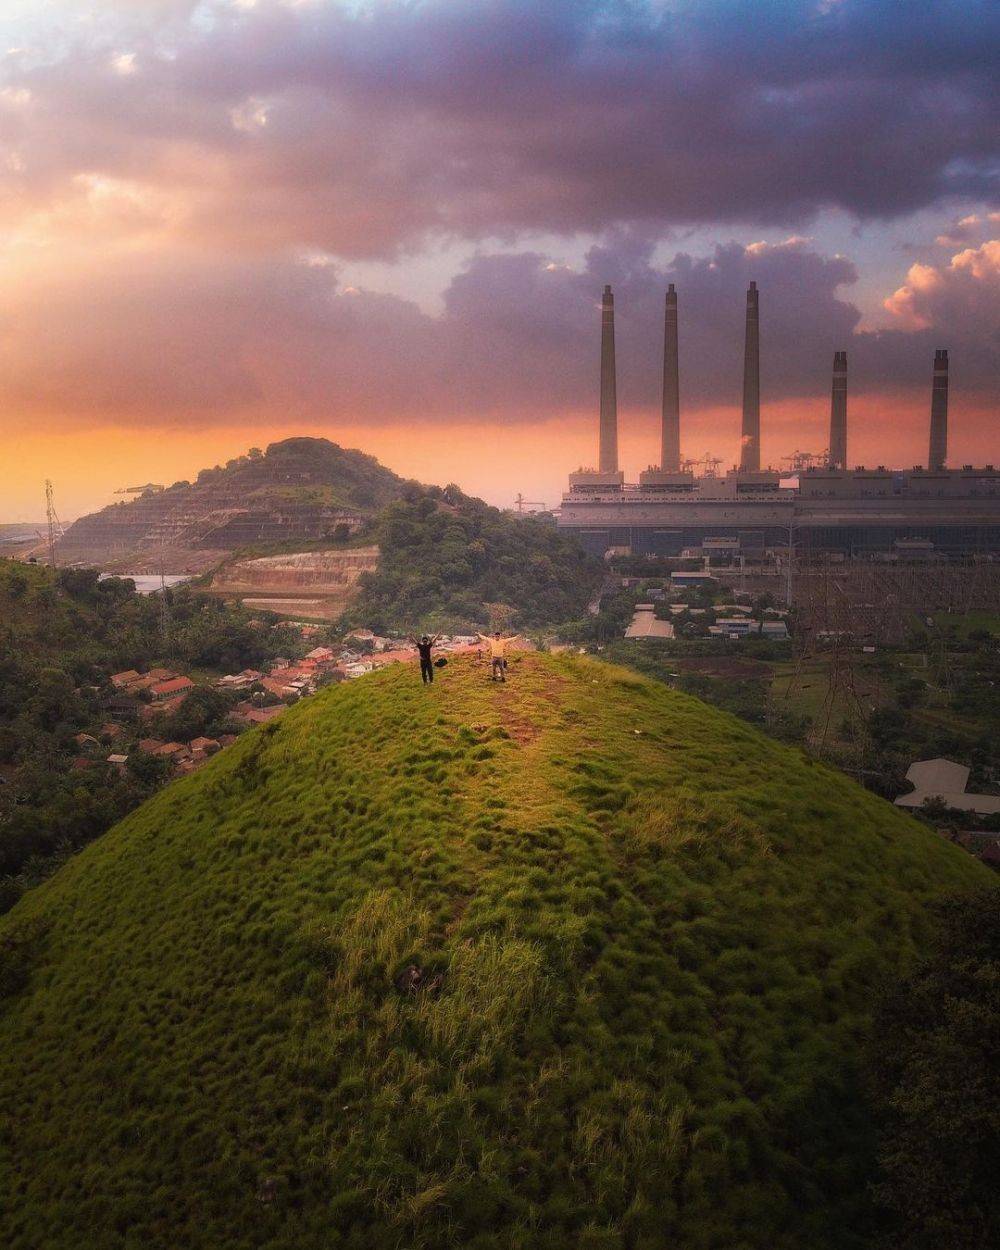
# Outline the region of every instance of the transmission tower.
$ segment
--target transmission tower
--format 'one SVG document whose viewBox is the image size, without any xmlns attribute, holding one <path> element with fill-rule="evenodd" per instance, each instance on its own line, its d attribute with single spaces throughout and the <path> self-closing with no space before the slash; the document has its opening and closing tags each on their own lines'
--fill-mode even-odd
<svg viewBox="0 0 1000 1250">
<path fill-rule="evenodd" d="M 49 563 L 51 567 L 56 567 L 56 544 L 57 538 L 62 536 L 62 527 L 55 510 L 53 488 L 51 480 L 46 479 L 45 484 Z"/>
</svg>

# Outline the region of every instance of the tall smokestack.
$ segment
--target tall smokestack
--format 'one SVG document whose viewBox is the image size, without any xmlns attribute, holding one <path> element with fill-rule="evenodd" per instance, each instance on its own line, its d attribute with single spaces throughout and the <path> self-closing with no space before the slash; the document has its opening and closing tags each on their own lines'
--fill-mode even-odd
<svg viewBox="0 0 1000 1250">
<path fill-rule="evenodd" d="M 759 370 L 759 308 L 756 282 L 751 282 L 747 294 L 741 452 L 740 469 L 755 471 L 760 469 L 760 393 Z"/>
<path fill-rule="evenodd" d="M 928 466 L 931 471 L 945 469 L 947 457 L 948 381 L 948 353 L 946 349 L 937 349 L 935 353 L 931 408 Z"/>
<path fill-rule="evenodd" d="M 616 374 L 614 327 L 614 303 L 611 285 L 605 285 L 602 301 L 600 428 L 599 465 L 600 472 L 618 472 L 618 465 Z"/>
<path fill-rule="evenodd" d="M 678 311 L 675 287 L 671 282 L 666 293 L 665 305 L 664 359 L 663 368 L 661 469 L 674 472 L 680 469 L 679 367 L 678 352 Z"/>
<path fill-rule="evenodd" d="M 829 464 L 831 468 L 847 469 L 847 351 L 838 351 L 834 354 L 829 443 Z"/>
</svg>

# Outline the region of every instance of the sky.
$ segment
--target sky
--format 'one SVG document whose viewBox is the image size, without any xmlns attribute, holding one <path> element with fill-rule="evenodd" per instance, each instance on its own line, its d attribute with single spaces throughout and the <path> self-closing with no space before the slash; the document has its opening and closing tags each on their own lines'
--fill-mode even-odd
<svg viewBox="0 0 1000 1250">
<path fill-rule="evenodd" d="M 947 346 L 951 361 L 950 463 L 1000 461 L 1000 6 L 991 0 L 380 0 L 0 0 L 0 521 L 42 517 L 47 476 L 64 520 L 112 501 L 115 490 L 149 480 L 168 483 L 281 437 L 307 432 L 370 451 L 403 475 L 460 486 L 501 505 L 516 496 L 556 504 L 569 471 L 595 462 L 601 288 L 615 287 L 622 462 L 629 478 L 657 459 L 663 292 L 674 281 L 680 308 L 682 454 L 737 459 L 745 287 L 754 279 L 760 290 L 763 461 L 825 448 L 833 351 L 849 352 L 851 462 L 908 466 L 925 461 L 933 349 Z"/>
</svg>

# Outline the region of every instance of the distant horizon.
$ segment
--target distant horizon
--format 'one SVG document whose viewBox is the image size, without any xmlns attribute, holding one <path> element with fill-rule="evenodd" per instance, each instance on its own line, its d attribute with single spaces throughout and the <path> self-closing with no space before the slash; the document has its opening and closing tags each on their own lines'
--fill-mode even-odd
<svg viewBox="0 0 1000 1250">
<path fill-rule="evenodd" d="M 577 417 L 569 429 L 564 425 L 552 443 L 579 451 L 583 457 L 555 466 L 548 461 L 553 445 L 539 453 L 538 430 L 504 429 L 502 436 L 504 447 L 517 446 L 518 434 L 525 435 L 526 449 L 516 458 L 523 467 L 522 477 L 509 469 L 503 482 L 497 482 L 496 465 L 481 458 L 482 431 L 468 426 L 459 440 L 450 430 L 446 448 L 424 441 L 415 447 L 401 445 L 394 431 L 328 430 L 307 427 L 265 431 L 218 431 L 212 441 L 177 439 L 179 455 L 166 462 L 187 469 L 159 475 L 153 469 L 164 464 L 164 443 L 148 449 L 140 436 L 125 456 L 121 454 L 122 435 L 117 435 L 118 456 L 87 468 L 88 485 L 81 485 L 82 475 L 52 473 L 57 511 L 63 525 L 129 497 L 115 492 L 149 481 L 169 486 L 180 480 L 194 481 L 198 473 L 245 454 L 250 449 L 297 437 L 324 439 L 374 457 L 399 476 L 442 487 L 449 482 L 497 507 L 512 507 L 520 491 L 526 501 L 543 501 L 550 510 L 558 506 L 570 472 L 597 463 L 597 405 L 593 414 Z M 914 455 L 885 458 L 876 453 L 883 438 L 855 409 L 849 409 L 850 432 L 851 464 L 905 471 L 926 461 L 930 390 L 927 386 L 925 414 L 912 418 L 915 427 L 903 441 Z M 641 413 L 620 412 L 619 433 L 626 481 L 635 481 L 640 471 L 657 462 L 659 413 L 647 409 Z M 729 447 L 718 470 L 721 474 L 738 464 L 738 408 L 734 406 L 703 421 L 689 421 L 698 428 L 699 446 L 690 450 L 684 445 L 685 417 L 682 412 L 682 456 L 696 460 Z M 949 468 L 971 463 L 976 467 L 1000 461 L 1000 447 L 976 436 L 963 429 L 961 394 L 952 393 Z M 0 524 L 39 524 L 37 516 L 44 518 L 44 477 L 32 492 L 22 476 L 21 494 L 27 505 L 0 516 Z M 768 406 L 762 412 L 763 466 L 791 475 L 794 471 L 770 451 L 778 440 L 768 428 Z M 800 450 L 823 450 L 816 439 L 794 439 L 794 424 L 785 458 Z M 828 400 L 809 405 L 813 430 L 828 421 Z M 731 427 L 726 438 L 703 433 L 705 424 L 717 430 L 725 421 Z M 43 502 L 32 515 L 29 499 L 34 492 Z M 102 488 L 94 487 L 95 472 L 109 484 Z M 78 506 L 60 506 L 60 501 L 80 499 Z M 777 425 L 788 434 L 788 419 Z"/>
</svg>

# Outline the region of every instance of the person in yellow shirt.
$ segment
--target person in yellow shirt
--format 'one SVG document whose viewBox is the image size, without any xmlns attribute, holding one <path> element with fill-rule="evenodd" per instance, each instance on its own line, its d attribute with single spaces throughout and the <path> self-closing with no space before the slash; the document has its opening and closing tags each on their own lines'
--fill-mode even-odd
<svg viewBox="0 0 1000 1250">
<path fill-rule="evenodd" d="M 489 644 L 492 670 L 492 680 L 505 682 L 506 660 L 506 654 L 509 644 L 516 640 L 520 635 L 505 637 L 498 631 L 491 636 L 479 634 L 480 640 Z"/>
</svg>

